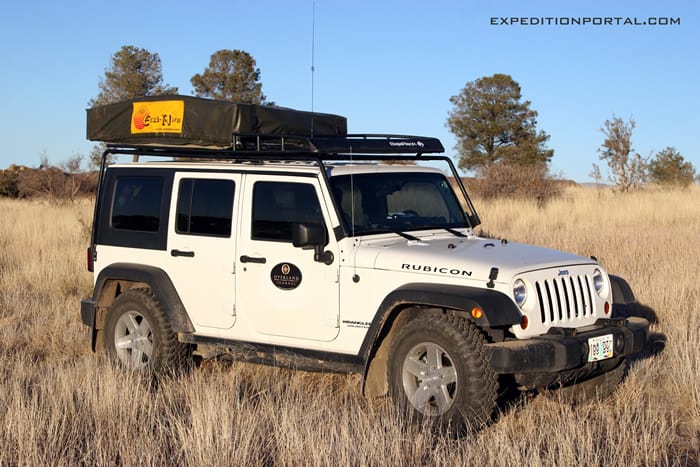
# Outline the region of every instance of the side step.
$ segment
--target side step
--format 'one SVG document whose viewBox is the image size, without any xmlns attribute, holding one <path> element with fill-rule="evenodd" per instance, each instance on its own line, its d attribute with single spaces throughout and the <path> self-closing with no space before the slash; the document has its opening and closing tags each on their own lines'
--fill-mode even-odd
<svg viewBox="0 0 700 467">
<path fill-rule="evenodd" d="M 192 355 L 207 359 L 221 357 L 239 361 L 309 371 L 324 371 L 342 373 L 362 373 L 364 369 L 364 363 L 360 357 L 352 355 L 307 350 L 263 344 L 228 340 L 217 338 L 198 336 L 181 332 L 178 336 L 180 341 L 196 345 Z"/>
</svg>

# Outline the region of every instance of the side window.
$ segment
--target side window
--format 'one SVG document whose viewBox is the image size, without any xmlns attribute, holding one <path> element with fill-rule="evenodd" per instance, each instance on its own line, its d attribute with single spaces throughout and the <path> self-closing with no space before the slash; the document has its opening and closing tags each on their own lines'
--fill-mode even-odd
<svg viewBox="0 0 700 467">
<path fill-rule="evenodd" d="M 232 212 L 234 196 L 234 182 L 230 180 L 198 179 L 182 179 L 179 186 L 176 219 L 176 230 L 178 234 L 230 237 L 232 225 Z"/>
<path fill-rule="evenodd" d="M 163 181 L 162 177 L 142 176 L 125 176 L 119 178 L 116 182 L 110 221 L 111 227 L 115 229 L 148 232 L 157 232 L 160 225 L 160 215 L 163 192 Z"/>
<path fill-rule="evenodd" d="M 302 183 L 280 182 L 257 182 L 253 188 L 252 225 L 251 235 L 253 239 L 292 242 L 292 224 L 297 223 L 323 223 L 323 216 L 317 195 L 313 185 Z"/>
</svg>

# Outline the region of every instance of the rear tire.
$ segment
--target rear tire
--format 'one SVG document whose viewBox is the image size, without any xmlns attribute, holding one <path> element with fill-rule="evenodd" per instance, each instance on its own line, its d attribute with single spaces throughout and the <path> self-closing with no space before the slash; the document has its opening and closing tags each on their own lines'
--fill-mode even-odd
<svg viewBox="0 0 700 467">
<path fill-rule="evenodd" d="M 483 347 L 486 338 L 473 323 L 455 316 L 445 315 L 420 316 L 409 322 L 400 330 L 392 341 L 388 367 L 388 378 L 391 397 L 400 410 L 404 410 L 410 418 L 434 423 L 440 427 L 474 430 L 482 427 L 490 420 L 496 404 L 497 384 L 495 374 L 488 364 Z"/>
<path fill-rule="evenodd" d="M 104 331 L 104 342 L 107 353 L 111 360 L 128 369 L 139 371 L 149 371 L 160 373 L 178 370 L 184 366 L 189 354 L 189 346 L 178 341 L 162 308 L 154 294 L 148 289 L 129 289 L 117 297 L 109 308 Z"/>
</svg>

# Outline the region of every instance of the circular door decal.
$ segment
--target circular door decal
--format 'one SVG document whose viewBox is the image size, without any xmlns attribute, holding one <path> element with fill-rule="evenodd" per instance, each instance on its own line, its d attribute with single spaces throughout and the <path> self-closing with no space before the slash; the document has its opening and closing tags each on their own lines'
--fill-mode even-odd
<svg viewBox="0 0 700 467">
<path fill-rule="evenodd" d="M 271 269 L 271 282 L 277 287 L 284 290 L 291 290 L 297 288 L 301 282 L 302 278 L 301 270 L 293 264 L 289 263 L 279 263 Z"/>
</svg>

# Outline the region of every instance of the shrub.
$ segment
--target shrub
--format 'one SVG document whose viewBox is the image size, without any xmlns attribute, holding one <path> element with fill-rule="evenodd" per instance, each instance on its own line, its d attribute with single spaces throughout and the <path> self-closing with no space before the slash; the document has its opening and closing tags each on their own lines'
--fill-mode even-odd
<svg viewBox="0 0 700 467">
<path fill-rule="evenodd" d="M 17 185 L 18 171 L 25 168 L 12 165 L 5 170 L 0 170 L 0 196 L 15 198 L 19 196 L 18 186 Z"/>
<path fill-rule="evenodd" d="M 39 169 L 26 169 L 18 173 L 17 180 L 17 191 L 19 197 L 28 198 L 44 198 L 56 203 L 73 202 L 77 199 L 96 192 L 97 176 L 96 172 L 84 173 L 68 173 L 56 167 L 44 166 Z"/>
<path fill-rule="evenodd" d="M 652 182 L 667 186 L 672 186 L 687 187 L 693 183 L 695 176 L 695 170 L 693 166 L 690 162 L 685 161 L 684 157 L 673 147 L 669 147 L 659 152 L 656 156 L 649 164 L 649 175 Z"/>
<path fill-rule="evenodd" d="M 548 174 L 546 166 L 526 166 L 515 164 L 497 163 L 479 170 L 479 176 L 469 182 L 469 188 L 475 195 L 485 199 L 499 198 L 500 197 L 534 199 L 540 205 L 561 194 L 566 185 L 573 183 L 557 180 Z"/>
</svg>

